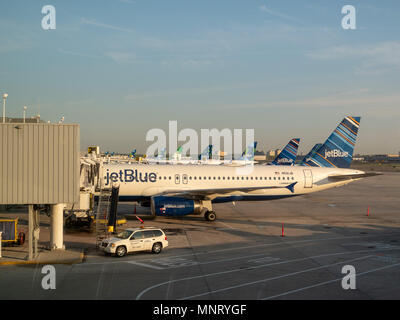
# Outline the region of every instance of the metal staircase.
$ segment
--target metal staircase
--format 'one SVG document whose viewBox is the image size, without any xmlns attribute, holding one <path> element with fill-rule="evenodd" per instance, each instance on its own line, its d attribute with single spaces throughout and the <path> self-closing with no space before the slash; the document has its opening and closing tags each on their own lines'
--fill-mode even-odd
<svg viewBox="0 0 400 320">
<path fill-rule="evenodd" d="M 100 190 L 97 207 L 95 220 L 96 234 L 96 247 L 99 248 L 103 239 L 109 235 L 108 228 L 109 215 L 110 211 L 111 198 L 112 188 L 104 188 Z"/>
</svg>

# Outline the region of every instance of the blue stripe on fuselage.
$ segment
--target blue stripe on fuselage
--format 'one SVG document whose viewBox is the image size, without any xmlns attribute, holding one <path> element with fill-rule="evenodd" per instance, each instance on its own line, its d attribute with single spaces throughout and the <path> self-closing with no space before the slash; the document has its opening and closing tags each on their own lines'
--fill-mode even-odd
<svg viewBox="0 0 400 320">
<path fill-rule="evenodd" d="M 274 200 L 291 197 L 296 196 L 298 196 L 298 194 L 294 195 L 253 195 L 235 196 L 217 197 L 210 202 L 215 203 L 221 203 L 237 201 L 263 201 Z M 119 196 L 119 201 L 122 202 L 147 201 L 151 200 L 150 199 L 150 197 L 136 196 Z M 97 198 L 96 196 L 95 199 Z"/>
</svg>

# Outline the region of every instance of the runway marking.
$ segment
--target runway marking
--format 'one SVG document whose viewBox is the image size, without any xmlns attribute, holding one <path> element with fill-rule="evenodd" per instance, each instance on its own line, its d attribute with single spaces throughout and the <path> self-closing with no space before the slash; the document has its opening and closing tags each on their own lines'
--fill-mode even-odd
<svg viewBox="0 0 400 320">
<path fill-rule="evenodd" d="M 270 256 L 266 256 L 268 257 L 257 259 L 253 259 L 248 261 L 248 262 L 259 263 L 272 262 L 282 260 L 279 258 L 275 258 Z"/>
<path fill-rule="evenodd" d="M 226 229 L 232 230 L 236 228 L 234 228 L 226 223 L 225 223 L 221 221 L 219 221 L 219 223 L 224 225 L 225 226 L 227 227 L 225 228 L 217 228 L 217 230 L 228 230 Z"/>
<path fill-rule="evenodd" d="M 142 291 L 137 295 L 136 300 L 140 300 L 142 296 L 151 290 L 164 285 L 169 284 L 190 280 L 209 277 L 238 272 L 242 272 L 245 270 L 252 270 L 265 267 L 289 263 L 304 261 L 311 259 L 341 255 L 361 253 L 390 250 L 394 249 L 372 249 L 370 250 L 349 251 L 343 252 L 335 253 L 319 255 L 302 258 L 283 261 L 254 266 L 249 267 L 245 268 L 228 270 L 219 272 L 201 275 L 172 280 L 166 281 L 149 287 Z"/>
<path fill-rule="evenodd" d="M 253 248 L 275 246 L 293 244 L 311 243 L 315 242 L 326 241 L 330 241 L 350 239 L 367 238 L 376 237 L 380 237 L 384 236 L 385 237 L 400 234 L 397 232 L 395 233 L 382 234 L 374 235 L 367 235 L 353 236 L 330 238 L 309 239 L 303 240 L 285 241 L 256 245 L 238 247 L 222 249 L 215 250 L 202 252 L 184 254 L 178 255 L 172 255 L 167 258 L 173 258 L 190 256 L 209 255 L 215 253 L 225 252 L 229 251 L 250 249 Z M 126 261 L 114 261 L 110 262 L 109 261 L 105 262 L 88 262 L 76 264 L 80 266 L 87 265 L 96 265 L 120 263 Z"/>
<path fill-rule="evenodd" d="M 151 262 L 157 264 L 165 266 L 167 268 L 171 268 L 184 267 L 196 265 L 199 263 L 195 261 L 182 258 L 160 258 L 162 259 L 155 260 L 151 260 Z"/>
<path fill-rule="evenodd" d="M 260 299 L 262 300 L 268 300 L 283 296 L 302 291 L 324 285 L 340 281 L 344 278 L 342 277 L 337 279 L 336 279 L 319 283 L 317 284 L 301 288 L 285 292 L 281 294 L 275 295 Z M 367 274 L 386 269 L 391 268 L 396 266 L 400 266 L 400 262 L 392 265 L 374 269 L 365 272 L 359 273 L 357 273 L 357 277 Z"/>
<path fill-rule="evenodd" d="M 144 267 L 158 270 L 162 270 L 166 268 L 159 267 L 149 264 L 139 262 L 135 261 L 121 261 L 125 263 L 141 266 Z"/>
<path fill-rule="evenodd" d="M 216 293 L 224 291 L 226 291 L 243 287 L 256 284 L 258 283 L 270 281 L 279 279 L 313 271 L 333 266 L 341 264 L 344 264 L 373 257 L 373 255 L 368 255 L 370 256 L 366 256 L 358 258 L 345 261 L 343 261 L 331 264 L 307 269 L 290 273 L 284 275 L 268 278 L 250 282 L 245 283 L 238 285 L 233 286 L 215 290 L 182 298 L 177 300 L 185 300 L 198 297 Z"/>
<path fill-rule="evenodd" d="M 290 244 L 297 244 L 317 242 L 324 241 L 331 241 L 338 240 L 353 239 L 364 238 L 388 236 L 395 235 L 399 235 L 398 231 L 397 233 L 373 235 L 348 236 L 347 237 L 325 238 L 300 240 L 288 241 L 284 241 L 257 245 L 246 246 L 230 248 L 214 250 L 210 251 L 201 252 L 197 252 L 173 256 L 169 256 L 170 258 L 175 257 L 196 256 L 203 255 L 207 255 L 215 253 L 230 251 L 238 250 L 242 250 L 261 247 L 276 246 Z"/>
</svg>

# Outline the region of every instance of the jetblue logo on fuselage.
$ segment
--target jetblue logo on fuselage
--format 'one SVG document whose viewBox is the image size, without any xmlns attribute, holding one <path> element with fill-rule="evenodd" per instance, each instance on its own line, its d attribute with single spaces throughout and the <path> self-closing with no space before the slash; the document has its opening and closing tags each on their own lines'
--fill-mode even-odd
<svg viewBox="0 0 400 320">
<path fill-rule="evenodd" d="M 342 158 L 349 157 L 349 153 L 346 151 L 342 151 L 338 149 L 336 149 L 329 151 L 325 151 L 325 158 Z"/>
<path fill-rule="evenodd" d="M 137 169 L 133 170 L 130 169 L 120 170 L 117 172 L 110 172 L 107 168 L 106 176 L 104 177 L 105 181 L 105 185 L 109 185 L 110 181 L 113 182 L 156 182 L 157 178 L 157 177 L 156 173 L 152 172 L 148 173 L 137 172 L 139 171 Z"/>
</svg>

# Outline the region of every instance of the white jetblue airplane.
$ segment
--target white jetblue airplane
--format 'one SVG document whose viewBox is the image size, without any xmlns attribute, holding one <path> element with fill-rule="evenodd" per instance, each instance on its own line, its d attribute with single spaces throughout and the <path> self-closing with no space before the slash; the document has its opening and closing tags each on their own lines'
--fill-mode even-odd
<svg viewBox="0 0 400 320">
<path fill-rule="evenodd" d="M 307 194 L 345 185 L 353 181 L 376 174 L 367 173 L 357 170 L 349 169 L 360 121 L 360 117 L 346 117 L 313 156 L 302 166 L 271 166 L 259 165 L 240 167 L 201 165 L 152 165 L 130 164 L 105 164 L 103 168 L 104 184 L 107 188 L 114 183 L 118 183 L 120 187 L 119 194 L 120 201 L 137 201 L 150 203 L 152 214 L 162 216 L 179 216 L 191 214 L 203 214 L 206 220 L 213 221 L 217 218 L 212 208 L 212 203 L 240 201 L 267 200 L 279 199 Z"/>
</svg>

